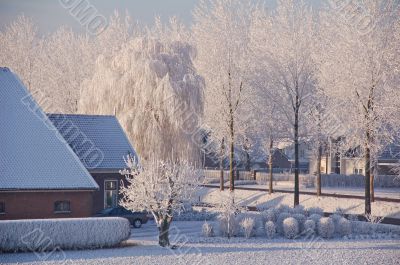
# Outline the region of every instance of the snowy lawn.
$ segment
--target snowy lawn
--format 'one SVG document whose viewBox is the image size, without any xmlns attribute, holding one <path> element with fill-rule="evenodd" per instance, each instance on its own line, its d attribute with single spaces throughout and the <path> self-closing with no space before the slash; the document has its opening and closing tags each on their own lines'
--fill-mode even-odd
<svg viewBox="0 0 400 265">
<path fill-rule="evenodd" d="M 364 200 L 360 199 L 335 198 L 331 197 L 319 197 L 312 195 L 300 195 L 300 204 L 306 208 L 313 207 L 318 207 L 322 208 L 327 212 L 334 212 L 339 207 L 344 209 L 347 214 L 364 214 Z M 274 193 L 270 195 L 264 191 L 235 190 L 235 197 L 240 200 L 240 204 L 244 206 L 256 206 L 260 208 L 264 208 L 275 207 L 284 204 L 292 206 L 293 202 L 293 194 L 279 193 Z M 400 218 L 400 203 L 378 201 L 373 203 L 372 204 L 372 214 L 376 216 L 382 216 L 396 218 Z M 201 188 L 197 196 L 201 202 L 216 204 L 220 203 L 221 198 L 219 189 L 211 188 Z"/>
<path fill-rule="evenodd" d="M 364 196 L 365 192 L 364 187 L 322 187 L 322 193 L 336 194 L 351 195 Z M 375 197 L 391 198 L 395 198 L 400 199 L 400 187 L 388 188 L 384 188 L 377 187 L 375 190 Z M 278 181 L 274 183 L 273 188 L 283 190 L 293 191 L 294 185 L 293 181 Z M 244 187 L 253 188 L 261 188 L 268 189 L 268 184 L 257 184 L 255 185 L 243 185 Z M 316 192 L 316 187 L 310 188 L 304 186 L 304 185 L 300 185 L 300 191 L 312 192 Z M 237 186 L 242 186 L 239 184 L 234 184 Z M 229 185 L 228 181 L 225 185 Z"/>
<path fill-rule="evenodd" d="M 154 222 L 150 222 L 139 229 L 132 229 L 131 246 L 120 248 L 77 251 L 68 251 L 44 254 L 38 253 L 26 253 L 4 254 L 0 255 L 0 264 L 16 263 L 39 264 L 46 260 L 46 264 L 60 264 L 65 256 L 65 264 L 168 264 L 242 264 L 246 263 L 251 264 L 363 264 L 399 264 L 400 254 L 400 240 L 373 240 L 369 239 L 355 240 L 344 240 L 334 239 L 327 241 L 320 239 L 316 240 L 306 239 L 296 240 L 280 239 L 270 240 L 260 237 L 248 239 L 242 238 L 202 238 L 201 233 L 201 226 L 204 222 L 173 222 L 171 241 L 187 241 L 181 248 L 175 250 L 163 249 L 157 245 L 157 230 Z"/>
</svg>

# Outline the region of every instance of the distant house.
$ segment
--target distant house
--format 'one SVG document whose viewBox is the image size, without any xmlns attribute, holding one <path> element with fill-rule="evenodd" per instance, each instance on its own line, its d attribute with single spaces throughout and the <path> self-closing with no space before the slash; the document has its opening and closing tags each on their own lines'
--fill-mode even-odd
<svg viewBox="0 0 400 265">
<path fill-rule="evenodd" d="M 312 153 L 312 151 L 309 144 L 308 143 L 304 141 L 300 141 L 299 144 L 299 169 L 301 173 L 309 173 L 310 162 L 310 158 Z M 293 141 L 289 140 L 285 141 L 280 141 L 277 145 L 278 147 L 287 158 L 290 163 L 290 167 L 292 171 L 294 170 L 295 166 L 295 150 Z"/>
<path fill-rule="evenodd" d="M 347 175 L 365 175 L 365 163 L 364 158 L 360 155 L 359 148 L 356 148 L 345 153 L 340 153 L 336 147 L 337 141 L 331 140 L 327 148 L 323 151 L 323 155 L 321 161 L 321 169 L 322 173 L 329 174 L 333 173 Z M 397 174 L 394 169 L 400 161 L 400 143 L 394 143 L 385 147 L 378 157 L 378 175 L 392 175 Z M 316 158 L 312 157 L 310 160 L 310 172 L 316 172 Z"/>
<path fill-rule="evenodd" d="M 126 178 L 118 172 L 125 168 L 124 157 L 130 155 L 137 158 L 136 152 L 135 152 L 123 130 L 115 116 L 97 115 L 82 115 L 60 114 L 47 114 L 50 120 L 58 130 L 65 140 L 76 154 L 99 186 L 99 190 L 95 191 L 94 196 L 93 213 L 97 212 L 105 208 L 114 207 L 118 205 L 118 201 L 122 196 L 119 194 L 121 182 Z"/>
<path fill-rule="evenodd" d="M 93 211 L 93 195 L 99 187 L 77 156 L 51 123 L 21 81 L 7 68 L 0 68 L 0 219 L 50 218 L 69 217 L 81 217 L 90 216 Z"/>
</svg>

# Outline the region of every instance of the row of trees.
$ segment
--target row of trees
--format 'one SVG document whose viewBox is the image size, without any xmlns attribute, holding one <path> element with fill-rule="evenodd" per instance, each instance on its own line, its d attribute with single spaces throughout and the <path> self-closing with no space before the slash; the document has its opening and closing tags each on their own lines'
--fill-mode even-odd
<svg viewBox="0 0 400 265">
<path fill-rule="evenodd" d="M 323 147 L 329 138 L 340 139 L 341 152 L 357 147 L 365 161 L 365 213 L 371 213 L 370 192 L 371 174 L 379 154 L 397 136 L 399 101 L 399 7 L 397 1 L 383 1 L 367 0 L 354 6 L 350 3 L 333 3 L 320 10 L 313 10 L 303 1 L 279 1 L 276 9 L 269 11 L 262 6 L 252 5 L 250 1 L 224 1 L 201 1 L 194 14 L 193 38 L 198 51 L 195 61 L 196 68 L 206 81 L 205 117 L 211 126 L 214 138 L 228 140 L 230 165 L 230 189 L 234 190 L 234 145 L 240 145 L 241 134 L 255 142 L 260 138 L 264 139 L 265 149 L 269 151 L 269 166 L 272 170 L 272 152 L 274 140 L 289 138 L 293 140 L 295 152 L 294 172 L 295 176 L 294 191 L 294 205 L 299 205 L 299 141 L 307 141 L 313 145 L 317 159 L 317 194 L 321 195 L 321 160 Z"/>
<path fill-rule="evenodd" d="M 205 133 L 221 160 L 228 156 L 230 163 L 230 190 L 234 190 L 235 148 L 243 145 L 248 153 L 250 145 L 261 145 L 269 156 L 268 167 L 273 168 L 272 154 L 276 143 L 290 138 L 295 148 L 295 164 L 294 205 L 299 204 L 299 142 L 308 141 L 314 148 L 318 163 L 317 169 L 319 184 L 322 152 L 328 138 L 342 139 L 341 145 L 344 152 L 357 146 L 365 160 L 366 186 L 366 213 L 370 213 L 370 194 L 371 172 L 383 147 L 394 140 L 398 130 L 399 90 L 399 51 L 400 47 L 399 7 L 395 0 L 380 1 L 366 0 L 352 8 L 352 3 L 338 3 L 334 1 L 315 11 L 303 1 L 278 1 L 276 8 L 269 10 L 261 4 L 254 5 L 254 1 L 223 0 L 219 1 L 203 0 L 195 8 L 193 26 L 188 30 L 174 18 L 164 25 L 158 18 L 153 27 L 144 27 L 132 22 L 128 15 L 122 16 L 116 13 L 108 20 L 109 24 L 106 30 L 95 38 L 76 34 L 64 27 L 49 35 L 40 36 L 33 22 L 28 18 L 22 16 L 0 32 L 0 62 L 18 74 L 34 95 L 45 95 L 37 100 L 47 112 L 106 114 L 116 114 L 142 159 L 159 159 L 179 161 L 182 157 L 198 162 Z M 270 185 L 273 177 L 270 169 Z"/>
</svg>

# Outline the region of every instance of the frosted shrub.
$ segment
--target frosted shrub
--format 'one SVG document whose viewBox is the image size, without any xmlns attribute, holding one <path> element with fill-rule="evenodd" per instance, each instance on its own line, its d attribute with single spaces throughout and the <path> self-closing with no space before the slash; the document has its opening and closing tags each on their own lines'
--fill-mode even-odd
<svg viewBox="0 0 400 265">
<path fill-rule="evenodd" d="M 271 221 L 267 221 L 265 225 L 265 230 L 267 238 L 271 239 L 275 237 L 276 232 L 276 228 L 275 224 Z"/>
<path fill-rule="evenodd" d="M 291 214 L 298 214 L 305 215 L 306 213 L 304 206 L 300 205 L 298 205 L 294 208 L 293 208 L 291 212 L 293 213 Z"/>
<path fill-rule="evenodd" d="M 203 236 L 208 237 L 213 237 L 214 235 L 214 231 L 213 227 L 210 223 L 206 222 L 205 222 L 202 227 L 202 232 Z"/>
<path fill-rule="evenodd" d="M 254 230 L 255 222 L 253 218 L 244 218 L 240 224 L 244 232 L 244 235 L 246 238 L 250 238 L 253 234 Z"/>
<path fill-rule="evenodd" d="M 272 208 L 271 208 L 267 210 L 262 212 L 262 215 L 264 222 L 272 221 L 270 222 L 276 222 L 276 211 Z"/>
<path fill-rule="evenodd" d="M 335 227 L 335 233 L 340 234 L 340 231 L 339 222 L 342 217 L 343 216 L 336 214 L 334 214 L 330 216 L 332 219 L 334 223 Z"/>
<path fill-rule="evenodd" d="M 358 221 L 359 220 L 357 215 L 355 214 L 352 214 L 348 215 L 348 220 L 353 221 Z"/>
<path fill-rule="evenodd" d="M 306 220 L 307 219 L 305 215 L 301 214 L 293 214 L 292 217 L 295 218 L 298 222 L 299 228 L 299 230 L 301 233 L 304 229 L 304 224 Z"/>
<path fill-rule="evenodd" d="M 334 213 L 335 214 L 337 214 L 343 216 L 345 213 L 345 209 L 341 208 L 342 207 L 337 207 Z"/>
<path fill-rule="evenodd" d="M 228 193 L 221 193 L 221 198 L 220 203 L 217 208 L 220 212 L 219 223 L 219 230 L 221 235 L 229 237 L 236 235 L 237 229 L 237 218 L 240 218 L 241 214 L 239 217 L 235 217 L 240 213 L 240 207 L 237 203 L 237 199 L 236 201 L 234 192 L 230 192 Z"/>
<path fill-rule="evenodd" d="M 0 221 L 0 251 L 52 251 L 57 248 L 64 249 L 86 249 L 108 247 L 114 246 L 129 238 L 131 230 L 129 221 L 125 218 L 111 217 L 107 218 L 84 218 L 62 219 L 47 219 Z"/>
<path fill-rule="evenodd" d="M 221 216 L 219 219 L 219 231 L 221 235 L 221 236 L 225 236 L 230 237 L 236 235 L 237 226 L 234 214 L 230 215 L 232 216 Z"/>
<path fill-rule="evenodd" d="M 317 214 L 321 216 L 323 216 L 324 213 L 322 208 L 316 207 L 311 207 L 307 209 L 307 212 L 309 216 L 314 215 L 312 214 Z"/>
<path fill-rule="evenodd" d="M 350 221 L 343 217 L 338 221 L 338 233 L 342 236 L 346 236 L 351 234 L 351 225 Z"/>
<path fill-rule="evenodd" d="M 288 217 L 290 218 L 286 218 L 283 223 L 283 228 L 284 234 L 286 238 L 291 239 L 295 238 L 299 233 L 299 225 L 296 219 L 292 217 Z"/>
<path fill-rule="evenodd" d="M 292 208 L 287 205 L 283 204 L 282 204 L 276 208 L 276 211 L 278 215 L 282 213 L 291 213 L 292 209 Z"/>
<path fill-rule="evenodd" d="M 283 223 L 285 219 L 290 217 L 291 215 L 289 213 L 285 212 L 281 213 L 280 213 L 277 219 L 276 226 L 278 233 L 282 234 L 283 236 L 284 234 L 283 227 Z"/>
<path fill-rule="evenodd" d="M 321 220 L 322 216 L 318 214 L 314 214 L 310 215 L 308 219 L 310 219 L 314 221 L 316 225 L 317 223 L 318 225 L 320 218 Z"/>
<path fill-rule="evenodd" d="M 304 226 L 304 231 L 308 234 L 314 234 L 315 232 L 316 226 L 316 222 L 315 224 L 314 220 L 309 219 L 305 221 Z"/>
<path fill-rule="evenodd" d="M 323 238 L 331 238 L 333 235 L 335 231 L 335 227 L 333 219 L 329 217 L 324 217 L 320 219 L 318 225 L 318 231 L 319 235 Z"/>
</svg>

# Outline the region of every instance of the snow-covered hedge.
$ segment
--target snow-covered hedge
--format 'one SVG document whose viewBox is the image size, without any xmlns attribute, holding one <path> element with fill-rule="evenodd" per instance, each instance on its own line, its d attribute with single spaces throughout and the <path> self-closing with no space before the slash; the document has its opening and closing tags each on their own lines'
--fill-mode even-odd
<svg viewBox="0 0 400 265">
<path fill-rule="evenodd" d="M 291 239 L 295 238 L 299 233 L 299 226 L 298 222 L 295 218 L 291 217 L 287 218 L 286 218 L 283 223 L 283 228 L 284 234 L 286 238 Z"/>
<path fill-rule="evenodd" d="M 249 238 L 254 235 L 255 224 L 255 220 L 252 218 L 248 217 L 243 219 L 240 224 L 242 229 L 243 229 L 244 236 L 247 238 Z"/>
<path fill-rule="evenodd" d="M 345 218 L 343 216 L 338 222 L 338 227 L 337 232 L 342 236 L 346 236 L 351 234 L 351 222 Z"/>
<path fill-rule="evenodd" d="M 13 251 L 51 251 L 55 249 L 83 249 L 109 247 L 114 246 L 129 238 L 131 231 L 130 224 L 127 219 L 115 217 L 116 218 L 85 218 L 63 219 L 47 219 L 0 221 L 0 251 L 6 252 Z"/>
<path fill-rule="evenodd" d="M 316 229 L 316 225 L 315 221 L 311 219 L 307 219 L 304 224 L 304 229 L 305 233 L 310 234 L 314 234 Z"/>
<path fill-rule="evenodd" d="M 318 234 L 323 238 L 332 238 L 334 234 L 335 230 L 335 225 L 333 219 L 329 217 L 323 217 L 319 220 L 318 227 Z"/>
<path fill-rule="evenodd" d="M 208 211 L 203 208 L 201 211 L 194 210 L 182 212 L 180 213 L 175 213 L 173 218 L 175 222 L 176 221 L 208 221 L 215 220 L 217 217 L 218 213 Z"/>
<path fill-rule="evenodd" d="M 265 230 L 267 238 L 271 239 L 275 237 L 276 232 L 276 228 L 274 222 L 270 221 L 267 221 L 265 225 Z"/>
<path fill-rule="evenodd" d="M 276 224 L 278 233 L 283 235 L 284 233 L 283 227 L 283 223 L 285 219 L 291 217 L 290 213 L 284 212 L 280 214 L 279 215 L 277 219 L 277 223 Z"/>
<path fill-rule="evenodd" d="M 214 229 L 212 225 L 213 224 L 211 224 L 207 222 L 205 222 L 202 227 L 202 232 L 203 236 L 208 237 L 213 237 L 214 235 Z"/>
</svg>

